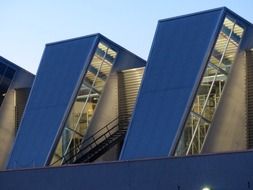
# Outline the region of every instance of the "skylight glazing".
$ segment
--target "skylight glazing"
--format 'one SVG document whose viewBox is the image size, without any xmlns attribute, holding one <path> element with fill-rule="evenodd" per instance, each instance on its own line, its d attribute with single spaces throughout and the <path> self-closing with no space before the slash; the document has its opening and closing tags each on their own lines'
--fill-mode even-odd
<svg viewBox="0 0 253 190">
<path fill-rule="evenodd" d="M 110 73 L 113 64 L 117 56 L 117 52 L 110 48 L 109 46 L 102 42 L 100 42 L 89 66 L 79 90 L 75 101 L 72 107 L 64 127 L 60 140 L 59 140 L 52 159 L 51 161 L 51 165 L 63 165 L 64 161 L 76 154 L 83 138 L 85 135 L 89 126 L 91 120 L 94 114 L 95 110 L 100 98 L 107 79 Z"/>
<path fill-rule="evenodd" d="M 204 143 L 213 119 L 213 117 L 218 106 L 225 85 L 232 66 L 234 62 L 235 58 L 243 33 L 243 28 L 238 25 L 235 20 L 228 17 L 226 17 L 218 37 L 210 58 L 207 65 L 196 95 L 190 112 L 186 120 L 185 125 L 176 149 L 175 155 L 178 156 L 197 154 L 201 153 L 202 149 Z"/>
</svg>

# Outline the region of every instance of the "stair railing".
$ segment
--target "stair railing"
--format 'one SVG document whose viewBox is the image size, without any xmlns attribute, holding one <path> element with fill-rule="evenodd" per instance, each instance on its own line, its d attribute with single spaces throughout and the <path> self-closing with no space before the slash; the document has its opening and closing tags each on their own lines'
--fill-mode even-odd
<svg viewBox="0 0 253 190">
<path fill-rule="evenodd" d="M 84 140 L 81 143 L 78 147 L 74 147 L 70 149 L 68 153 L 67 153 L 51 164 L 49 165 L 54 165 L 60 162 L 60 163 L 65 164 L 72 162 L 74 162 L 78 157 L 78 156 L 82 155 L 86 153 L 97 146 L 97 145 L 105 140 L 107 140 L 111 135 L 120 130 L 124 131 L 125 130 L 127 129 L 129 118 L 130 120 L 130 115 L 123 116 L 121 115 L 111 121 L 103 127 L 97 131 L 89 137 Z M 73 152 L 77 152 L 78 153 L 73 155 Z"/>
</svg>

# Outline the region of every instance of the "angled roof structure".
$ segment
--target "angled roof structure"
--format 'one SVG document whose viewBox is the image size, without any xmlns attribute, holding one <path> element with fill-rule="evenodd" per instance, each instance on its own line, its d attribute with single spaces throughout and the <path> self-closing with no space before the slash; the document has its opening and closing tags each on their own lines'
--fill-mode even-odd
<svg viewBox="0 0 253 190">
<path fill-rule="evenodd" d="M 221 111 L 215 115 L 216 109 L 220 110 L 219 103 L 223 91 L 231 95 L 233 82 L 229 91 L 226 84 L 227 78 L 230 79 L 230 71 L 234 73 L 231 80 L 237 80 L 238 85 L 244 83 L 243 74 L 239 77 L 238 71 L 233 71 L 233 63 L 239 61 L 235 65 L 241 64 L 236 53 L 245 50 L 245 45 L 250 35 L 246 33 L 252 29 L 252 25 L 226 8 L 221 8 L 159 21 L 147 64 L 146 69 L 136 107 L 121 155 L 121 160 L 137 159 L 144 158 L 201 153 L 204 145 L 204 141 L 212 141 L 212 146 L 221 147 L 211 151 L 209 146 L 209 152 L 238 150 L 246 149 L 246 145 L 244 125 L 238 129 L 239 124 L 243 118 L 240 113 L 245 116 L 245 109 L 235 108 L 235 97 L 224 105 L 234 105 L 226 110 L 226 114 Z M 229 126 L 234 129 L 229 133 L 233 136 L 237 134 L 237 139 L 238 148 L 234 147 L 235 141 L 232 137 L 224 143 L 224 135 L 228 129 L 224 126 Z M 245 97 L 236 102 L 244 105 Z M 235 96 L 243 96 L 243 94 L 235 94 L 238 89 L 233 91 Z M 227 113 L 228 122 L 224 122 L 224 117 Z M 214 133 L 211 137 L 207 137 L 207 132 Z M 242 67 L 234 70 L 244 71 Z M 223 122 L 217 124 L 219 117 Z M 231 116 L 235 120 L 228 120 Z M 224 132 L 219 132 L 222 127 Z M 233 107 L 234 112 L 229 111 Z M 241 142 L 243 138 L 245 142 Z"/>
<path fill-rule="evenodd" d="M 57 144 L 57 142 L 61 136 L 67 118 L 71 111 L 71 107 L 75 102 L 78 93 L 84 95 L 88 91 L 88 87 L 83 87 L 83 80 L 91 86 L 96 84 L 92 84 L 91 80 L 95 80 L 99 78 L 104 80 L 104 73 L 102 72 L 96 73 L 100 68 L 94 64 L 89 65 L 94 59 L 94 53 L 98 54 L 100 58 L 103 57 L 105 61 L 111 61 L 114 70 L 121 70 L 125 68 L 145 66 L 145 61 L 107 39 L 100 34 L 95 34 L 89 36 L 48 44 L 45 49 L 34 83 L 26 110 L 8 164 L 8 168 L 18 168 L 38 166 L 43 166 L 50 162 L 52 152 Z M 92 96 L 95 92 L 102 90 L 99 86 L 95 88 L 85 96 Z M 107 75 L 111 72 L 110 71 L 103 71 L 108 72 Z M 106 46 L 110 47 L 109 50 Z M 87 80 L 84 76 L 87 76 Z M 83 88 L 81 92 L 80 88 Z"/>
<path fill-rule="evenodd" d="M 78 189 L 198 189 L 202 190 L 229 189 L 252 189 L 253 136 L 253 25 L 228 9 L 223 7 L 215 9 L 159 21 L 147 63 L 142 59 L 99 34 L 48 44 L 45 49 L 41 62 L 7 166 L 7 171 L 0 172 L 0 189 Z"/>
<path fill-rule="evenodd" d="M 210 11 L 169 19 L 159 21 L 147 64 L 146 71 L 143 81 L 133 118 L 121 156 L 123 160 L 149 157 L 168 156 L 170 152 L 180 125 L 182 125 L 183 117 L 187 111 L 186 109 L 190 106 L 192 97 L 200 79 L 220 28 L 223 21 L 224 13 L 223 8 Z M 135 149 L 131 149 L 134 145 Z"/>
</svg>

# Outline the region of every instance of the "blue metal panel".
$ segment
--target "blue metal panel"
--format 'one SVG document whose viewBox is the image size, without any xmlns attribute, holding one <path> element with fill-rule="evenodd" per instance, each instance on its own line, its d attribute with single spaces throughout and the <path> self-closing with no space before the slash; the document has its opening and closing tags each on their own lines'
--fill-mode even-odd
<svg viewBox="0 0 253 190">
<path fill-rule="evenodd" d="M 112 69 L 114 70 L 112 71 L 120 71 L 128 69 L 143 67 L 146 65 L 146 61 L 131 53 L 127 51 L 122 50 L 118 55 L 117 60 L 115 64 Z"/>
<path fill-rule="evenodd" d="M 97 37 L 97 35 L 81 38 L 55 43 L 47 45 L 42 58 L 41 62 L 29 99 L 19 131 L 8 164 L 8 168 L 20 168 L 38 166 L 43 166 L 45 163 L 51 148 L 64 118 L 64 114 L 68 111 L 70 105 L 81 78 L 88 64 L 94 50 Z"/>
<path fill-rule="evenodd" d="M 253 152 L 246 152 L 242 153 L 238 153 L 207 156 L 201 156 L 178 158 L 166 158 L 153 160 L 116 162 L 111 163 L 69 166 L 62 167 L 11 171 L 0 172 L 0 188 L 5 190 L 9 189 L 28 190 L 32 189 L 41 190 L 67 190 L 71 189 L 78 190 L 88 189 L 103 190 L 141 190 L 139 189 L 152 190 L 157 189 L 162 190 L 173 189 L 182 190 L 186 189 L 193 190 L 199 190 L 207 185 L 212 189 L 227 189 L 231 190 L 246 189 L 250 189 L 253 184 L 252 174 L 253 168 L 252 162 L 253 156 Z"/>
<path fill-rule="evenodd" d="M 165 156 L 169 154 L 178 132 L 183 118 L 191 102 L 202 73 L 220 27 L 223 17 L 224 9 L 217 9 L 211 11 L 165 20 L 159 22 L 144 76 L 143 82 L 137 102 L 134 115 L 125 142 L 121 155 L 121 160 L 151 157 Z"/>
</svg>

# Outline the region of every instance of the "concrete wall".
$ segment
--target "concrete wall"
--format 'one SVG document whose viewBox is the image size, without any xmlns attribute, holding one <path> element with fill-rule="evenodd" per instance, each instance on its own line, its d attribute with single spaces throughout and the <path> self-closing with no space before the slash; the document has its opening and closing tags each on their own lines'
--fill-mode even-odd
<svg viewBox="0 0 253 190">
<path fill-rule="evenodd" d="M 13 142 L 15 138 L 16 133 L 15 124 L 15 101 L 14 103 L 15 91 L 13 90 L 9 90 L 6 95 L 4 100 L 1 106 L 0 117 L 0 164 L 0 169 L 4 169 L 6 159 L 8 158 L 10 149 L 11 149 Z"/>
<path fill-rule="evenodd" d="M 253 25 L 247 21 L 235 14 L 228 10 L 228 14 L 232 14 L 232 17 L 236 18 L 238 23 L 245 29 L 242 40 L 239 49 L 239 53 L 235 62 L 233 66 L 226 85 L 224 89 L 223 94 L 216 112 L 214 118 L 207 136 L 207 138 L 202 151 L 204 153 L 209 153 L 229 151 L 234 151 L 243 150 L 247 149 L 247 104 L 246 95 L 247 91 L 246 82 L 246 68 L 247 70 L 246 63 L 245 50 L 253 48 Z"/>
<path fill-rule="evenodd" d="M 117 89 L 118 84 L 118 80 L 117 73 L 114 72 L 109 76 L 100 99 L 99 103 L 96 108 L 95 113 L 92 119 L 86 135 L 84 140 L 91 136 L 96 132 L 104 127 L 110 122 L 118 118 L 118 87 Z M 114 151 L 111 151 L 97 160 L 97 161 L 112 160 L 116 160 L 118 156 L 118 151 L 117 147 Z M 107 131 L 106 129 L 103 131 L 101 131 L 100 135 L 101 135 Z M 117 124 L 117 119 L 116 121 L 112 123 L 115 125 Z M 114 125 L 110 125 L 111 128 Z M 103 140 L 105 139 L 101 139 L 101 141 Z M 85 145 L 87 145 L 86 142 Z"/>
<path fill-rule="evenodd" d="M 140 58 L 125 50 L 118 47 L 118 53 L 116 61 L 112 66 L 112 70 L 105 85 L 104 90 L 102 94 L 99 102 L 97 106 L 89 127 L 85 137 L 85 139 L 93 135 L 97 131 L 104 127 L 110 122 L 116 119 L 112 126 L 117 124 L 118 122 L 117 118 L 119 117 L 119 92 L 118 85 L 119 87 L 118 75 L 118 71 L 122 69 L 129 69 L 141 67 L 145 66 L 146 62 Z M 98 159 L 97 158 L 96 162 L 112 160 L 117 160 L 121 149 L 121 145 L 115 145 L 114 147 Z M 107 40 L 109 45 L 112 45 L 111 42 Z M 101 134 L 107 130 L 103 130 Z"/>
<path fill-rule="evenodd" d="M 97 131 L 102 128 L 111 121 L 118 117 L 118 91 L 117 86 L 118 82 L 117 77 L 117 73 L 113 73 L 109 76 L 98 104 L 96 108 L 95 113 L 93 117 L 86 135 L 86 137 L 88 137 L 95 133 Z"/>
<path fill-rule="evenodd" d="M 232 151 L 245 150 L 247 149 L 246 126 L 247 113 L 246 106 L 246 71 L 245 52 L 241 52 L 239 55 L 232 68 L 227 81 L 218 107 L 215 114 L 202 151 L 204 153 L 215 153 L 219 152 Z"/>
</svg>

